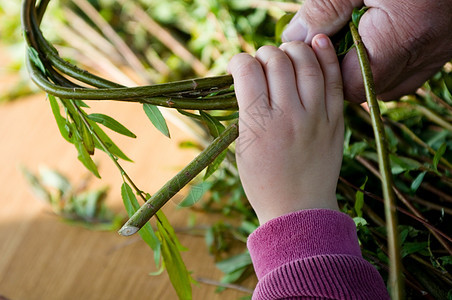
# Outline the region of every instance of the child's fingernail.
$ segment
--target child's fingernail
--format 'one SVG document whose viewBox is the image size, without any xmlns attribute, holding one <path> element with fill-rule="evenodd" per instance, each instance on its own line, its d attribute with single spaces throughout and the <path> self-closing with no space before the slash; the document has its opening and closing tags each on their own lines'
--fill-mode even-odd
<svg viewBox="0 0 452 300">
<path fill-rule="evenodd" d="M 287 26 L 282 35 L 282 39 L 284 42 L 297 41 L 305 41 L 305 39 L 307 35 L 307 27 L 303 20 L 299 17 L 296 16 Z"/>
<path fill-rule="evenodd" d="M 319 36 L 318 38 L 317 36 L 316 43 L 320 48 L 325 49 L 329 47 L 330 43 L 329 39 L 325 36 Z"/>
</svg>

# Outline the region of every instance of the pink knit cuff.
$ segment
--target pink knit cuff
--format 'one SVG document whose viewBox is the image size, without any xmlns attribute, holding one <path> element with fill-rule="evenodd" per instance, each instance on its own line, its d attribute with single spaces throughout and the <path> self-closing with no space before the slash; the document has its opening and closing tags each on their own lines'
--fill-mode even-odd
<svg viewBox="0 0 452 300">
<path fill-rule="evenodd" d="M 283 265 L 293 261 L 320 255 L 332 255 L 341 254 L 361 257 L 361 253 L 357 237 L 355 224 L 349 216 L 341 212 L 325 209 L 309 209 L 288 214 L 269 221 L 261 226 L 249 236 L 247 244 L 258 279 L 260 279 L 268 273 Z"/>
</svg>

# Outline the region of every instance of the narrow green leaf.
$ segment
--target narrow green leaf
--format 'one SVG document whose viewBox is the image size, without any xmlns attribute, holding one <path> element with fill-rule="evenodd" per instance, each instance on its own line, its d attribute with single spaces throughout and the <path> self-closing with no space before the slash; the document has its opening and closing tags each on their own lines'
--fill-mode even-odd
<svg viewBox="0 0 452 300">
<path fill-rule="evenodd" d="M 226 149 L 216 157 L 214 161 L 207 167 L 205 175 L 203 179 L 203 180 L 207 180 L 220 166 L 226 157 L 227 153 L 228 150 Z"/>
<path fill-rule="evenodd" d="M 239 117 L 239 113 L 238 111 L 233 113 L 232 113 L 228 115 L 220 116 L 215 116 L 213 117 L 219 121 L 233 120 L 238 118 Z"/>
<path fill-rule="evenodd" d="M 130 218 L 140 207 L 140 206 L 134 193 L 130 186 L 124 182 L 121 187 L 121 194 L 123 201 L 124 205 Z M 157 251 L 160 247 L 160 243 L 151 226 L 148 222 L 146 224 L 139 232 L 144 241 L 150 246 L 152 250 Z"/>
<path fill-rule="evenodd" d="M 114 155 L 124 160 L 132 162 L 132 160 L 123 153 L 120 149 L 109 137 L 97 124 L 97 123 L 89 119 L 88 120 L 88 121 L 94 131 L 104 143 L 106 146 L 108 151 L 112 153 Z M 105 151 L 101 145 L 99 144 L 97 140 L 95 140 L 95 144 L 96 148 L 101 149 L 99 150 Z"/>
<path fill-rule="evenodd" d="M 84 144 L 87 151 L 90 155 L 93 155 L 94 153 L 95 146 L 94 139 L 90 131 L 84 123 L 82 123 L 81 125 L 83 144 Z"/>
<path fill-rule="evenodd" d="M 176 235 L 174 230 L 164 213 L 161 210 L 157 212 L 156 215 L 159 221 L 158 223 L 161 224 L 171 238 L 175 245 L 177 245 L 178 249 L 181 251 L 185 251 L 188 249 L 184 247 L 183 247 L 180 242 Z"/>
<path fill-rule="evenodd" d="M 96 177 L 101 178 L 100 176 L 96 165 L 92 159 L 90 155 L 86 149 L 85 146 L 81 140 L 76 140 L 75 143 L 74 143 L 78 152 L 78 158 L 88 170 L 92 172 Z"/>
<path fill-rule="evenodd" d="M 39 54 L 36 49 L 32 47 L 28 47 L 28 55 L 33 63 L 44 75 L 46 74 L 46 70 L 44 65 L 41 60 L 39 56 Z"/>
<path fill-rule="evenodd" d="M 420 173 L 415 179 L 412 183 L 410 188 L 412 192 L 414 192 L 415 193 L 423 181 L 424 178 L 427 172 L 425 171 L 421 173 Z"/>
<path fill-rule="evenodd" d="M 198 120 L 201 120 L 201 116 L 191 113 L 181 109 L 176 110 L 181 114 L 188 117 Z"/>
<path fill-rule="evenodd" d="M 246 266 L 227 274 L 221 278 L 221 282 L 224 283 L 232 283 L 240 279 L 240 278 L 246 270 L 249 267 L 247 266 Z"/>
<path fill-rule="evenodd" d="M 399 174 L 408 171 L 418 170 L 422 165 L 422 164 L 415 160 L 407 157 L 392 155 L 394 154 L 390 154 L 389 156 L 391 161 L 391 170 L 393 174 Z"/>
<path fill-rule="evenodd" d="M 166 121 L 157 106 L 145 103 L 144 105 L 143 103 L 143 108 L 146 114 L 154 126 L 167 137 L 170 138 L 170 134 L 167 125 Z"/>
<path fill-rule="evenodd" d="M 440 160 L 443 156 L 447 148 L 447 145 L 445 141 L 436 152 L 436 153 L 433 159 L 433 167 L 437 172 L 437 167 Z"/>
<path fill-rule="evenodd" d="M 362 209 L 364 205 L 364 193 L 360 191 L 357 191 L 355 197 L 355 203 L 354 208 L 356 213 L 358 217 L 362 218 L 363 212 L 362 214 Z M 364 189 L 368 180 L 368 177 L 366 177 L 365 181 L 360 187 L 361 190 L 365 190 Z"/>
<path fill-rule="evenodd" d="M 61 116 L 60 109 L 60 108 L 56 99 L 53 95 L 48 94 L 48 97 L 51 108 L 59 130 L 64 139 L 70 143 L 74 143 L 73 138 L 71 134 L 71 129 L 69 124 L 67 124 L 67 120 Z"/>
<path fill-rule="evenodd" d="M 248 251 L 245 252 L 237 255 L 236 255 L 216 263 L 216 265 L 222 272 L 226 274 L 231 273 L 242 268 L 252 264 L 251 258 Z"/>
<path fill-rule="evenodd" d="M 81 107 L 90 108 L 83 100 L 73 100 L 77 105 L 77 106 Z"/>
<path fill-rule="evenodd" d="M 211 182 L 204 181 L 199 184 L 192 186 L 188 194 L 178 206 L 179 207 L 188 207 L 192 206 L 202 199 L 203 195 L 212 187 L 213 183 Z"/>
<path fill-rule="evenodd" d="M 96 133 L 106 146 L 108 151 L 114 155 L 124 160 L 129 161 L 133 161 L 125 155 L 119 148 L 108 136 L 99 126 L 97 123 L 87 118 L 87 120 L 91 127 L 94 132 Z M 73 117 L 76 122 L 80 123 L 78 114 L 71 102 L 65 99 L 61 99 L 62 103 L 67 110 L 69 114 Z M 100 150 L 105 151 L 104 149 L 96 139 L 94 142 L 96 148 Z M 76 129 L 76 126 L 73 127 Z"/>
<path fill-rule="evenodd" d="M 147 245 L 153 250 L 154 254 L 154 259 L 156 266 L 159 266 L 161 258 L 161 245 L 160 241 L 156 235 L 150 223 L 146 223 L 138 232 Z M 129 185 L 124 182 L 121 187 L 121 194 L 123 201 L 124 205 L 130 218 L 140 207 L 140 206 L 133 191 Z M 160 269 L 164 266 L 162 266 L 158 269 Z M 160 273 L 160 270 L 156 271 Z"/>
<path fill-rule="evenodd" d="M 289 24 L 292 19 L 295 15 L 295 13 L 288 13 L 284 15 L 277 21 L 275 29 L 275 40 L 277 43 L 281 43 L 282 41 L 282 34 L 287 25 Z"/>
<path fill-rule="evenodd" d="M 89 119 L 97 123 L 101 124 L 110 129 L 116 132 L 129 137 L 136 138 L 136 135 L 133 133 L 120 123 L 111 117 L 103 114 L 94 113 L 96 114 L 91 114 L 87 116 Z"/>
<path fill-rule="evenodd" d="M 26 177 L 25 178 L 28 182 L 32 190 L 32 191 L 36 196 L 45 201 L 51 203 L 51 195 L 47 189 L 44 186 L 40 179 L 37 177 L 32 173 L 25 167 L 21 167 L 22 174 Z"/>
<path fill-rule="evenodd" d="M 211 135 L 215 138 L 219 136 L 225 129 L 224 125 L 220 123 L 217 119 L 208 114 L 203 111 L 200 111 L 200 115 L 204 124 L 206 125 Z"/>
<path fill-rule="evenodd" d="M 157 224 L 162 245 L 162 255 L 170 280 L 172 284 L 175 289 L 179 299 L 184 300 L 191 300 L 192 296 L 191 277 L 183 261 L 179 251 L 178 247 L 174 242 L 170 234 L 163 225 L 163 224 L 157 221 Z"/>
<path fill-rule="evenodd" d="M 39 169 L 40 176 L 43 184 L 56 189 L 60 191 L 63 195 L 70 192 L 72 188 L 72 187 L 68 179 L 60 173 L 54 170 L 44 167 L 43 167 Z"/>
</svg>

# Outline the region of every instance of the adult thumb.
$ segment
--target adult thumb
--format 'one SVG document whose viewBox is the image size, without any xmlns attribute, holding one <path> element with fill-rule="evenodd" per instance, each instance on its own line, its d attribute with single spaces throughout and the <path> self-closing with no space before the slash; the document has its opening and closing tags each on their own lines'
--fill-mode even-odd
<svg viewBox="0 0 452 300">
<path fill-rule="evenodd" d="M 285 29 L 282 36 L 284 42 L 294 41 L 296 40 L 311 43 L 312 39 L 316 34 L 323 33 L 330 36 L 334 34 L 344 27 L 351 16 L 354 7 L 361 7 L 363 4 L 363 0 L 306 0 L 292 20 Z"/>
</svg>

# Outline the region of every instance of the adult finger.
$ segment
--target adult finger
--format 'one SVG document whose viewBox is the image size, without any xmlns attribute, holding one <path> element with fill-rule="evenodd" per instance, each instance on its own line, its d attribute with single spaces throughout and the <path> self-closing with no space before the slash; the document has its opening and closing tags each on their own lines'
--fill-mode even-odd
<svg viewBox="0 0 452 300">
<path fill-rule="evenodd" d="M 436 1 L 418 0 L 414 6 L 412 1 L 389 1 L 367 0 L 366 4 L 371 7 L 362 17 L 359 26 L 359 32 L 368 54 L 379 99 L 386 100 L 394 100 L 403 95 L 414 91 L 426 80 L 441 68 L 452 56 L 452 20 L 450 16 L 452 12 L 452 0 L 440 0 Z M 344 82 L 345 99 L 355 102 L 365 102 L 364 90 L 356 52 L 352 50 L 347 54 L 342 63 L 342 70 Z"/>
<path fill-rule="evenodd" d="M 330 36 L 342 29 L 350 18 L 354 7 L 362 7 L 363 3 L 363 0 L 306 0 L 303 4 L 298 12 L 284 31 L 282 36 L 284 42 L 299 40 L 307 43 L 311 43 L 313 37 L 320 32 Z"/>
</svg>

